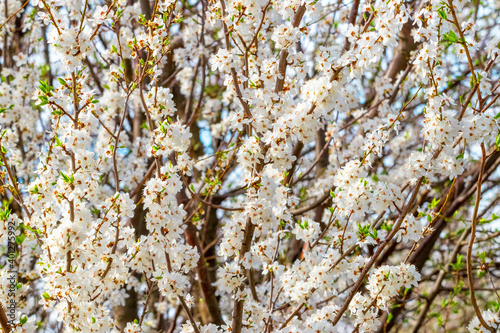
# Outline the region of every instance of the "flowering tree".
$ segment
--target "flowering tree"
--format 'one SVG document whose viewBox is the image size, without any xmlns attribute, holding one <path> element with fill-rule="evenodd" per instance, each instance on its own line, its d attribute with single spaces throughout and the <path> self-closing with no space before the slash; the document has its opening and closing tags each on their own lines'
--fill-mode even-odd
<svg viewBox="0 0 500 333">
<path fill-rule="evenodd" d="M 62 0 L 2 0 L 0 15 L 1 54 L 0 59 L 0 194 L 3 205 L 0 214 L 0 322 L 3 332 L 193 332 L 197 333 L 248 332 L 442 332 L 496 332 L 500 327 L 500 233 L 498 229 L 500 142 L 498 131 L 500 84 L 500 8 L 495 0 L 362 0 L 155 0 L 72 1 Z"/>
</svg>

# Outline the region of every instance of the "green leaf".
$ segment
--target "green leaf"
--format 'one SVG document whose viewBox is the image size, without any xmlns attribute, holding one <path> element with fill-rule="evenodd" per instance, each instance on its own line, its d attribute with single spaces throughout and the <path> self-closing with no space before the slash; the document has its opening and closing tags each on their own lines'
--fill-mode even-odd
<svg viewBox="0 0 500 333">
<path fill-rule="evenodd" d="M 61 171 L 60 170 L 60 174 L 63 178 L 66 183 L 70 183 L 71 179 L 70 177 L 65 174 Z"/>
<path fill-rule="evenodd" d="M 445 41 L 453 43 L 457 43 L 459 40 L 457 36 L 453 31 L 448 31 L 450 32 L 444 33 L 442 37 Z"/>
<path fill-rule="evenodd" d="M 35 183 L 35 185 L 29 192 L 32 194 L 37 194 L 39 193 L 39 189 L 37 185 Z"/>
<path fill-rule="evenodd" d="M 15 237 L 16 243 L 20 245 L 23 243 L 26 237 L 27 236 L 23 233 L 19 234 L 21 235 Z"/>
<path fill-rule="evenodd" d="M 51 298 L 49 294 L 46 292 L 45 291 L 42 295 L 43 298 L 49 300 Z"/>
<path fill-rule="evenodd" d="M 48 91 L 48 87 L 47 89 L 48 83 L 47 85 L 46 81 L 39 81 L 40 84 L 39 89 L 41 91 L 44 93 L 47 93 Z"/>
<path fill-rule="evenodd" d="M 41 234 L 41 231 L 36 229 L 34 229 L 30 227 L 23 224 L 20 225 L 24 228 L 25 228 L 25 229 L 37 234 Z"/>
<path fill-rule="evenodd" d="M 9 217 L 11 213 L 11 209 L 7 208 L 9 207 L 7 206 L 3 209 L 5 210 L 0 210 L 0 219 L 4 221 L 8 220 Z"/>
<path fill-rule="evenodd" d="M 63 86 L 66 85 L 66 81 L 62 78 L 58 78 L 59 83 Z"/>
<path fill-rule="evenodd" d="M 54 137 L 54 138 L 56 141 L 56 146 L 61 147 L 62 147 L 62 143 L 56 134 Z"/>
<path fill-rule="evenodd" d="M 443 299 L 442 304 L 442 308 L 445 308 L 449 303 L 450 302 L 446 299 Z"/>
<path fill-rule="evenodd" d="M 26 323 L 28 319 L 28 318 L 29 317 L 25 316 L 21 318 L 20 319 L 20 324 L 22 325 Z"/>
<path fill-rule="evenodd" d="M 444 20 L 448 19 L 447 18 L 447 15 L 445 10 L 442 8 L 438 10 L 438 15 Z"/>
</svg>

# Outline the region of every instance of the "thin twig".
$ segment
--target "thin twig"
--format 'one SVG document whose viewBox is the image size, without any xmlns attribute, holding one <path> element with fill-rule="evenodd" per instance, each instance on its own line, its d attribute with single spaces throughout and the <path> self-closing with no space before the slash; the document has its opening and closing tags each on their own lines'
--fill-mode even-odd
<svg viewBox="0 0 500 333">
<path fill-rule="evenodd" d="M 480 171 L 477 183 L 477 188 L 475 204 L 472 219 L 471 232 L 468 249 L 467 250 L 467 274 L 470 291 L 471 301 L 474 308 L 476 314 L 482 326 L 489 330 L 490 332 L 494 333 L 494 329 L 489 326 L 484 319 L 479 308 L 477 304 L 474 287 L 474 283 L 472 269 L 472 250 L 474 243 L 475 236 L 477 223 L 477 218 L 479 206 L 481 198 L 481 186 L 483 179 L 486 157 L 486 153 L 484 143 L 483 141 L 481 144 L 482 155 Z"/>
</svg>

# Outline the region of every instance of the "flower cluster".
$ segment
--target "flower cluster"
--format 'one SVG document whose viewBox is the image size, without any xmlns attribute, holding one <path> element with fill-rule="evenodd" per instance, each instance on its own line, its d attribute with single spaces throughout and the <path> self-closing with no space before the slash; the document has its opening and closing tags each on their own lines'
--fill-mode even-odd
<svg viewBox="0 0 500 333">
<path fill-rule="evenodd" d="M 197 1 L 101 1 L 33 0 L 24 4 L 3 0 L 0 15 L 0 198 L 0 321 L 2 332 L 69 331 L 90 332 L 191 332 L 198 333 L 434 331 L 436 327 L 448 331 L 493 332 L 500 326 L 495 278 L 500 273 L 498 225 L 500 84 L 500 42 L 499 7 L 491 1 L 396 1 L 238 0 Z M 17 303 L 9 328 L 4 322 L 10 303 Z"/>
</svg>

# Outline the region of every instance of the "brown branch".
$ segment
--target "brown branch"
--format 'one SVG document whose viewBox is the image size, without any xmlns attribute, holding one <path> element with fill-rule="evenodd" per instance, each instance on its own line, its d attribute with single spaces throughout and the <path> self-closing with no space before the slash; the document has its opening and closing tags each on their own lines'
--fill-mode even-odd
<svg viewBox="0 0 500 333">
<path fill-rule="evenodd" d="M 2 327 L 3 332 L 6 333 L 10 333 L 11 331 L 11 326 L 9 325 L 9 321 L 6 315 L 4 308 L 2 304 L 0 304 L 0 323 Z"/>
<path fill-rule="evenodd" d="M 16 12 L 12 14 L 7 18 L 5 22 L 0 25 L 0 31 L 10 20 L 10 19 L 17 15 L 29 2 L 31 0 L 26 0 L 26 1 Z"/>
<path fill-rule="evenodd" d="M 360 275 L 357 281 L 351 290 L 347 298 L 332 322 L 334 326 L 338 323 L 349 306 L 356 293 L 360 287 L 363 282 L 365 277 L 368 273 L 384 249 L 389 243 L 398 231 L 404 219 L 413 205 L 419 191 L 421 185 L 423 181 L 423 177 L 420 177 L 414 189 L 413 193 L 404 210 L 404 214 L 401 214 L 392 231 L 391 232 L 378 247 L 377 250 L 363 270 Z"/>
<path fill-rule="evenodd" d="M 477 218 L 479 206 L 481 198 L 481 187 L 485 168 L 486 156 L 486 152 L 484 142 L 481 143 L 482 157 L 481 162 L 480 171 L 477 183 L 477 188 L 475 204 L 473 212 L 470 239 L 468 248 L 467 253 L 467 274 L 470 291 L 471 301 L 474 308 L 476 314 L 482 326 L 489 330 L 490 332 L 494 333 L 494 329 L 489 326 L 484 319 L 479 308 L 477 304 L 474 287 L 473 275 L 472 270 L 472 250 L 474 243 L 475 236 L 477 223 Z"/>
<path fill-rule="evenodd" d="M 417 333 L 422 325 L 431 306 L 433 302 L 439 293 L 441 289 L 441 284 L 445 277 L 450 265 L 455 261 L 458 254 L 462 246 L 461 241 L 464 240 L 470 231 L 470 227 L 463 231 L 461 236 L 447 262 L 446 266 L 441 269 L 432 290 L 426 300 L 426 304 L 423 311 L 419 315 L 417 322 L 413 329 L 412 333 Z"/>
<path fill-rule="evenodd" d="M 196 247 L 197 250 L 200 256 L 197 265 L 197 271 L 199 279 L 199 284 L 203 294 L 211 318 L 213 323 L 219 326 L 224 324 L 224 322 L 218 301 L 216 297 L 214 288 L 213 287 L 207 267 L 203 249 L 197 233 L 196 227 L 190 222 L 188 222 L 185 232 L 186 240 L 190 245 Z"/>
<path fill-rule="evenodd" d="M 286 69 L 288 64 L 287 59 L 289 53 L 287 49 L 282 49 L 280 55 L 279 63 L 278 68 L 278 73 L 274 91 L 275 93 L 279 93 L 283 90 L 286 73 Z M 297 9 L 293 18 L 292 23 L 292 27 L 294 28 L 298 27 L 306 10 L 306 6 L 302 3 Z"/>
</svg>

